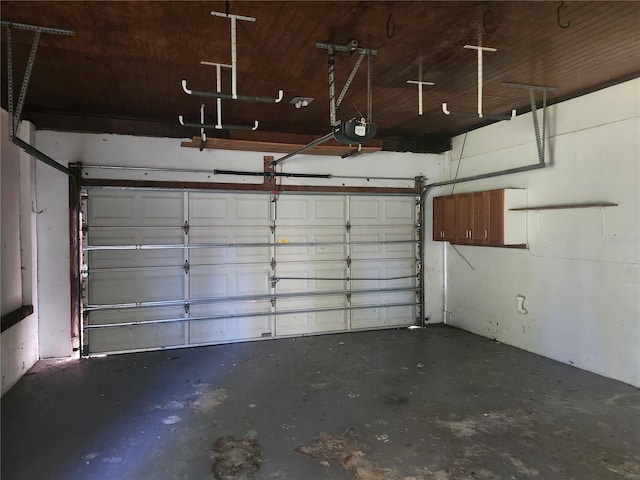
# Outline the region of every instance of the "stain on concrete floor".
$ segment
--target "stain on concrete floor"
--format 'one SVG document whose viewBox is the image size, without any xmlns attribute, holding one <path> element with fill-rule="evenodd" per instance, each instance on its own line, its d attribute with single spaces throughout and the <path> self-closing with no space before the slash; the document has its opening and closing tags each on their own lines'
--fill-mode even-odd
<svg viewBox="0 0 640 480">
<path fill-rule="evenodd" d="M 262 449 L 254 435 L 249 434 L 243 438 L 237 439 L 231 435 L 220 437 L 216 440 L 213 446 L 214 459 L 212 467 L 213 476 L 217 480 L 252 480 L 255 474 L 260 468 L 262 460 Z"/>
<path fill-rule="evenodd" d="M 352 471 L 357 480 L 391 480 L 396 476 L 388 469 L 384 469 L 377 466 L 366 458 L 366 454 L 362 451 L 366 448 L 358 439 L 358 435 L 354 430 L 350 430 L 343 435 L 335 435 L 323 432 L 317 435 L 310 443 L 300 446 L 295 450 L 316 459 L 319 459 L 323 465 L 331 466 L 331 462 L 336 463 L 345 470 Z"/>
</svg>

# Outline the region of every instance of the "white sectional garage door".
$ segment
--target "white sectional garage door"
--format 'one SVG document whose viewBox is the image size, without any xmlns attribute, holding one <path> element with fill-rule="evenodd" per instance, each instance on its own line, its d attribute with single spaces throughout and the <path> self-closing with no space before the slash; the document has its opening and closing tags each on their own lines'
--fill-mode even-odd
<svg viewBox="0 0 640 480">
<path fill-rule="evenodd" d="M 83 242 L 83 350 L 85 354 L 192 346 L 275 337 L 415 325 L 418 314 L 418 275 L 419 271 L 416 198 L 412 196 L 368 196 L 295 194 L 275 196 L 264 193 L 200 192 L 89 188 L 83 202 L 84 233 Z"/>
</svg>

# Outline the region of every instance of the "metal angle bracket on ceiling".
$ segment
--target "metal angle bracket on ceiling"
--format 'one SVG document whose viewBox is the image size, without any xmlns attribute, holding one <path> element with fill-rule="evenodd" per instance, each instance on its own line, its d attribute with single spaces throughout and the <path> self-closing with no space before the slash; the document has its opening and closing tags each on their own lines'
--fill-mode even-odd
<svg viewBox="0 0 640 480">
<path fill-rule="evenodd" d="M 27 90 L 41 34 L 45 33 L 58 35 L 75 36 L 74 31 L 32 25 L 5 21 L 0 21 L 0 26 L 7 28 L 7 77 L 8 99 L 9 133 L 9 137 L 10 141 L 20 147 L 30 155 L 55 169 L 75 178 L 70 169 L 62 165 L 51 158 L 28 143 L 17 137 L 17 130 L 21 117 Z M 23 81 L 17 104 L 14 109 L 12 31 L 13 28 L 21 30 L 27 30 L 35 32 L 32 46 L 25 70 Z"/>
<path fill-rule="evenodd" d="M 212 11 L 210 15 L 218 17 L 228 18 L 231 23 L 231 65 L 223 64 L 218 65 L 231 68 L 232 84 L 232 94 L 225 94 L 218 91 L 214 92 L 208 91 L 199 91 L 188 89 L 186 78 L 181 81 L 182 88 L 185 94 L 203 97 L 238 100 L 267 103 L 280 103 L 284 97 L 284 90 L 280 89 L 276 98 L 269 97 L 240 95 L 237 92 L 237 20 L 255 22 L 256 18 L 231 14 Z M 206 63 L 210 65 L 217 65 L 213 63 Z"/>
<path fill-rule="evenodd" d="M 498 120 L 509 120 L 516 116 L 516 109 L 511 110 L 511 115 L 507 115 L 485 114 L 483 111 L 483 103 L 482 99 L 483 93 L 483 52 L 497 52 L 495 48 L 470 45 L 463 45 L 465 49 L 477 50 L 477 113 L 456 113 L 457 115 L 468 116 Z M 442 110 L 444 114 L 450 115 L 454 112 L 449 111 L 446 102 L 442 102 Z"/>
<path fill-rule="evenodd" d="M 545 164 L 545 149 L 546 127 L 547 96 L 547 92 L 557 93 L 560 90 L 556 87 L 540 86 L 535 85 L 504 82 L 502 85 L 507 87 L 524 89 L 528 90 L 533 123 L 537 149 L 540 164 Z M 542 91 L 543 96 L 542 107 L 543 112 L 542 131 L 540 129 L 535 96 L 535 91 Z"/>
<path fill-rule="evenodd" d="M 559 88 L 551 87 L 511 83 L 503 83 L 503 86 L 525 89 L 529 90 L 529 96 L 538 156 L 538 162 L 534 164 L 517 167 L 465 177 L 452 179 L 425 185 L 421 194 L 423 204 L 427 194 L 432 188 L 466 182 L 530 171 L 546 167 L 545 149 L 546 131 L 547 92 L 558 92 Z M 540 128 L 535 97 L 535 91 L 542 91 L 543 95 L 542 108 L 543 112 L 542 125 L 542 132 Z"/>
<path fill-rule="evenodd" d="M 276 165 L 283 162 L 300 153 L 331 140 L 350 145 L 356 144 L 359 146 L 341 157 L 344 158 L 362 153 L 362 143 L 373 138 L 376 132 L 376 126 L 372 121 L 372 56 L 377 55 L 377 49 L 359 48 L 357 40 L 352 40 L 346 45 L 340 45 L 322 42 L 316 43 L 316 48 L 327 49 L 328 63 L 330 125 L 332 129 L 330 133 L 311 142 L 297 150 L 273 161 L 270 165 Z M 367 118 L 353 119 L 343 122 L 337 119 L 336 110 L 340 105 L 365 57 L 367 57 Z M 335 52 L 347 52 L 351 54 L 358 52 L 359 56 L 337 100 L 335 93 Z"/>
</svg>

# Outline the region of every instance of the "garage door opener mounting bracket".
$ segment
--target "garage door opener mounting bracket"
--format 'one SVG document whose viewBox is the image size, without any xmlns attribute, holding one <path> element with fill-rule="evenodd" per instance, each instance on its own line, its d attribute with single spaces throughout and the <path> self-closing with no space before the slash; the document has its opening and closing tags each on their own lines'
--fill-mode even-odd
<svg viewBox="0 0 640 480">
<path fill-rule="evenodd" d="M 357 40 L 352 40 L 346 45 L 339 45 L 321 42 L 316 43 L 316 48 L 326 49 L 328 58 L 329 102 L 331 131 L 330 133 L 311 142 L 297 150 L 273 161 L 270 165 L 276 165 L 283 162 L 300 153 L 331 140 L 336 140 L 341 143 L 349 145 L 358 144 L 357 148 L 346 154 L 343 158 L 357 154 L 361 152 L 362 143 L 372 139 L 376 132 L 376 126 L 372 121 L 372 56 L 377 55 L 377 49 L 359 48 Z M 365 57 L 367 58 L 367 118 L 355 119 L 344 122 L 337 120 L 336 110 L 340 105 Z M 348 52 L 351 56 L 355 51 L 359 56 L 337 100 L 335 96 L 335 52 Z"/>
</svg>

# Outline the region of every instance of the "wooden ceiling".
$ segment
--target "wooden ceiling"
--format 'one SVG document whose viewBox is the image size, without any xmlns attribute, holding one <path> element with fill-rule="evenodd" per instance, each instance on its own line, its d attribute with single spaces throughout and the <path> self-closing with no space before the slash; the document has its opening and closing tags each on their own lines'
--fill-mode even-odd
<svg viewBox="0 0 640 480">
<path fill-rule="evenodd" d="M 477 112 L 477 51 L 462 48 L 467 44 L 497 48 L 483 55 L 483 113 L 507 114 L 514 108 L 520 113 L 530 110 L 527 91 L 504 86 L 505 82 L 555 87 L 560 90 L 549 98 L 553 103 L 632 78 L 640 74 L 640 2 L 304 2 L 300 1 L 226 2 L 145 1 L 113 2 L 24 2 L 2 1 L 1 20 L 76 31 L 75 37 L 42 34 L 22 115 L 39 128 L 184 138 L 199 135 L 199 129 L 178 125 L 179 113 L 189 122 L 200 122 L 200 103 L 206 103 L 207 123 L 216 122 L 216 101 L 185 95 L 180 84 L 184 77 L 192 90 L 216 91 L 216 69 L 201 65 L 200 61 L 231 62 L 230 20 L 210 15 L 214 11 L 254 17 L 256 22 L 237 21 L 237 87 L 240 95 L 276 97 L 279 89 L 284 89 L 284 99 L 279 105 L 222 99 L 222 119 L 225 124 L 250 125 L 259 120 L 258 131 L 212 130 L 207 135 L 235 139 L 295 142 L 319 137 L 330 132 L 327 50 L 316 48 L 317 41 L 344 45 L 355 39 L 362 48 L 377 49 L 372 72 L 373 122 L 377 124 L 377 137 L 388 150 L 444 151 L 451 136 L 490 123 L 491 119 L 455 114 Z M 367 112 L 367 69 L 363 61 L 338 111 L 338 119 L 347 120 Z M 11 28 L 15 92 L 19 92 L 34 33 Z M 336 54 L 336 95 L 342 89 L 359 55 Z M 418 87 L 407 83 L 408 79 L 434 82 L 435 86 L 424 86 L 423 115 L 418 115 Z M 307 108 L 297 109 L 289 102 L 295 95 L 315 98 Z M 7 72 L 6 28 L 2 29 L 2 72 Z M 222 92 L 231 93 L 230 72 L 222 70 Z M 2 74 L 2 107 L 7 109 L 7 76 Z M 441 103 L 446 101 L 452 116 L 443 115 Z"/>
</svg>

